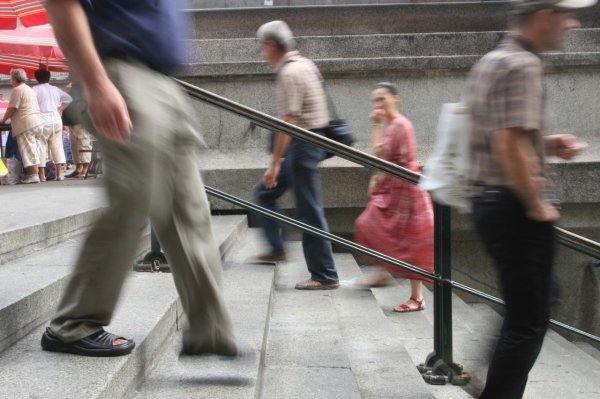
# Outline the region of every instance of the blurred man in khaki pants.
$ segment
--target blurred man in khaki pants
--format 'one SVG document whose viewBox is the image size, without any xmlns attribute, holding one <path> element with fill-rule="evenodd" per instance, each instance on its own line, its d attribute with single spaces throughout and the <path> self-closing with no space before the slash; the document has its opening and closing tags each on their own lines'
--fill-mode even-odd
<svg viewBox="0 0 600 399">
<path fill-rule="evenodd" d="M 176 286 L 190 325 L 183 333 L 184 354 L 211 353 L 234 357 L 240 353 L 234 337 L 230 316 L 224 305 L 219 286 L 221 275 L 220 254 L 212 233 L 208 203 L 196 162 L 202 139 L 191 125 L 188 99 L 175 82 L 164 74 L 179 64 L 182 58 L 182 27 L 176 2 L 165 0 L 48 0 L 47 7 L 59 43 L 80 79 L 87 108 L 83 123 L 99 140 L 103 154 L 110 207 L 92 229 L 82 251 L 72 278 L 66 289 L 57 313 L 42 338 L 42 346 L 46 350 L 90 356 L 117 356 L 130 353 L 135 345 L 133 341 L 104 331 L 103 327 L 109 324 L 126 275 L 130 269 L 145 221 L 149 216 L 171 266 Z"/>
</svg>

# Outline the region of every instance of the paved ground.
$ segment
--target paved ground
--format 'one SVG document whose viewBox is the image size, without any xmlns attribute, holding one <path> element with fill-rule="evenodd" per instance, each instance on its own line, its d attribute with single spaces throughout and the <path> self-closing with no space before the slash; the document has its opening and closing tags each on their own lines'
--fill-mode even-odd
<svg viewBox="0 0 600 399">
<path fill-rule="evenodd" d="M 107 204 L 102 184 L 102 179 L 89 179 L 87 180 L 67 180 L 60 182 L 51 181 L 44 183 L 28 185 L 21 184 L 12 186 L 0 185 L 0 231 L 5 231 L 43 223 L 47 221 L 54 220 L 61 216 L 67 216 L 92 210 Z"/>
</svg>

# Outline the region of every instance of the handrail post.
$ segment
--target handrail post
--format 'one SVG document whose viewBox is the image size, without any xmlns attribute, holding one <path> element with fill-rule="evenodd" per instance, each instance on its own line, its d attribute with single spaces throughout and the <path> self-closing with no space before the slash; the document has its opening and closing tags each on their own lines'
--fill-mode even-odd
<svg viewBox="0 0 600 399">
<path fill-rule="evenodd" d="M 455 385 L 465 385 L 470 381 L 470 377 L 464 372 L 462 366 L 453 362 L 452 299 L 451 270 L 451 208 L 434 203 L 434 261 L 435 273 L 443 279 L 433 282 L 434 288 L 434 350 L 427 358 L 425 363 L 417 366 L 426 382 L 437 385 L 443 385 L 449 382 Z"/>
<path fill-rule="evenodd" d="M 151 227 L 151 247 L 150 252 L 147 253 L 142 260 L 133 265 L 134 270 L 140 272 L 170 272 L 170 267 L 166 258 L 163 252 L 159 241 L 152 226 Z"/>
</svg>

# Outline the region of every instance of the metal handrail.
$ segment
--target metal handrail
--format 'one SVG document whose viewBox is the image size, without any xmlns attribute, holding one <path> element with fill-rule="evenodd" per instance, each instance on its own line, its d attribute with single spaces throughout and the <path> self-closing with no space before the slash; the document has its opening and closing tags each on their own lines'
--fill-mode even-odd
<svg viewBox="0 0 600 399">
<path fill-rule="evenodd" d="M 565 246 L 600 260 L 600 243 L 594 241 L 584 237 L 571 232 L 562 228 L 556 227 L 558 240 L 561 244 Z"/>
<path fill-rule="evenodd" d="M 357 149 L 344 145 L 320 135 L 251 108 L 190 84 L 181 80 L 176 81 L 182 85 L 190 96 L 197 99 L 251 120 L 257 125 L 267 129 L 284 132 L 294 137 L 321 147 L 336 155 L 364 166 L 368 168 L 380 170 L 413 184 L 417 184 L 420 178 L 420 174 L 393 163 L 363 152 Z"/>
<path fill-rule="evenodd" d="M 497 304 L 505 303 L 500 299 L 451 280 L 450 221 L 450 208 L 434 203 L 434 236 L 435 254 L 434 265 L 435 273 L 431 274 L 411 265 L 327 232 L 230 195 L 210 187 L 205 187 L 208 194 L 242 207 L 284 224 L 295 227 L 307 233 L 330 241 L 350 250 L 371 256 L 394 266 L 433 280 L 434 300 L 434 350 L 427 358 L 426 362 L 418 367 L 424 379 L 430 383 L 436 384 L 450 381 L 454 384 L 464 384 L 471 378 L 462 372 L 462 367 L 453 361 L 452 324 L 452 288 L 458 289 Z M 413 184 L 417 184 L 422 175 L 401 166 L 336 142 L 327 138 L 225 98 L 180 80 L 177 80 L 192 98 L 197 99 L 251 120 L 257 125 L 267 129 L 284 132 L 296 138 L 321 147 L 341 157 L 371 169 L 379 170 Z M 560 243 L 600 259 L 600 244 L 559 228 L 557 234 Z M 600 337 L 591 334 L 555 320 L 550 320 L 550 324 L 570 332 L 600 343 Z"/>
<path fill-rule="evenodd" d="M 344 145 L 317 134 L 296 126 L 183 81 L 177 80 L 185 89 L 190 96 L 197 99 L 249 119 L 258 125 L 268 129 L 285 132 L 297 138 L 319 146 L 339 156 L 362 165 L 366 167 L 379 170 L 404 180 L 413 184 L 417 184 L 421 175 L 415 172 L 361 151 Z M 205 187 L 208 194 L 255 212 L 280 222 L 300 229 L 308 233 L 333 242 L 348 249 L 356 251 L 386 262 L 392 265 L 418 274 L 436 281 L 442 281 L 457 289 L 474 295 L 497 304 L 504 305 L 504 301 L 498 298 L 451 280 L 443 279 L 438 275 L 428 273 L 414 266 L 390 257 L 306 224 L 235 197 L 210 187 Z M 574 249 L 600 259 L 600 243 L 598 243 L 563 229 L 557 228 L 559 242 Z M 591 334 L 555 320 L 551 320 L 550 324 L 600 343 L 600 337 Z"/>
<path fill-rule="evenodd" d="M 296 228 L 315 236 L 332 242 L 349 250 L 359 252 L 390 264 L 396 267 L 415 273 L 433 280 L 448 283 L 453 287 L 460 290 L 499 305 L 505 305 L 505 302 L 499 298 L 454 281 L 441 278 L 439 275 L 426 272 L 414 266 L 353 242 L 289 217 L 244 200 L 211 187 L 205 186 L 207 194 L 248 210 L 254 212 L 283 224 Z M 584 331 L 555 320 L 551 319 L 549 323 L 562 329 L 600 343 L 600 337 L 594 335 Z"/>
<path fill-rule="evenodd" d="M 175 79 L 188 93 L 192 97 L 251 120 L 258 125 L 267 129 L 284 132 L 294 137 L 319 146 L 336 155 L 371 169 L 379 170 L 413 184 L 417 184 L 421 176 L 420 174 L 398 165 L 351 147 L 344 145 L 320 135 L 299 127 L 216 94 L 180 80 Z M 600 260 L 600 243 L 591 240 L 561 228 L 557 228 L 557 235 L 559 243 Z"/>
</svg>

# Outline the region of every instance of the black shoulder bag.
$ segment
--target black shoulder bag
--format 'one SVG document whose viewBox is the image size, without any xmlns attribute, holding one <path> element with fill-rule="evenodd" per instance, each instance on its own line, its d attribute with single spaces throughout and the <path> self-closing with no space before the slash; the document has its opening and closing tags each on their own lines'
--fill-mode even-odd
<svg viewBox="0 0 600 399">
<path fill-rule="evenodd" d="M 330 139 L 337 142 L 348 146 L 352 146 L 356 140 L 349 125 L 346 120 L 340 118 L 334 103 L 327 89 L 324 81 L 322 81 L 324 91 L 326 95 L 328 107 L 331 112 L 329 124 L 325 131 L 325 136 Z M 328 152 L 326 158 L 330 158 L 336 154 Z"/>
</svg>

